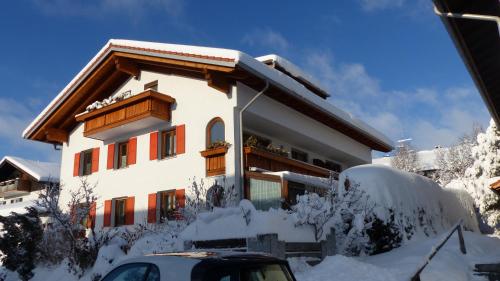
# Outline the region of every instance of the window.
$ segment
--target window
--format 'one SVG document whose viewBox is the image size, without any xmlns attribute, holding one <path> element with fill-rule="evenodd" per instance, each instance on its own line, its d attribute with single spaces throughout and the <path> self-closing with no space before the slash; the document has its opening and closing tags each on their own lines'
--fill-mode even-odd
<svg viewBox="0 0 500 281">
<path fill-rule="evenodd" d="M 118 169 L 127 167 L 128 146 L 128 142 L 123 142 L 118 144 L 118 158 L 117 167 Z"/>
<path fill-rule="evenodd" d="M 223 120 L 218 117 L 213 119 L 208 123 L 207 128 L 207 148 L 211 148 L 219 146 L 219 145 L 225 141 L 225 128 Z"/>
<path fill-rule="evenodd" d="M 339 173 L 342 171 L 342 168 L 340 164 L 335 163 L 331 161 L 326 160 L 325 163 L 325 168 L 326 168 L 332 171 Z"/>
<path fill-rule="evenodd" d="M 126 198 L 121 198 L 119 199 L 114 199 L 114 225 L 117 226 L 125 225 L 126 203 Z"/>
<path fill-rule="evenodd" d="M 299 160 L 299 161 L 308 162 L 308 154 L 299 150 L 292 148 L 291 153 L 292 159 Z"/>
<path fill-rule="evenodd" d="M 159 199 L 159 204 L 160 222 L 164 222 L 165 221 L 173 218 L 174 213 L 176 205 L 175 198 L 175 190 L 170 190 L 172 191 L 163 191 L 158 193 Z"/>
<path fill-rule="evenodd" d="M 131 264 L 126 264 L 118 267 L 112 271 L 101 280 L 104 281 L 144 281 L 142 280 L 151 281 L 160 281 L 160 274 L 158 269 L 155 265 L 146 263 L 133 263 Z"/>
<path fill-rule="evenodd" d="M 92 150 L 87 150 L 82 152 L 81 153 L 81 164 L 82 162 L 81 169 L 81 173 L 79 173 L 83 176 L 90 175 L 92 172 Z"/>
<path fill-rule="evenodd" d="M 170 131 L 165 131 L 161 133 L 161 149 L 160 154 L 161 152 L 161 159 L 163 159 L 169 157 L 174 156 L 176 152 L 176 130 L 168 130 Z"/>
<path fill-rule="evenodd" d="M 153 81 L 145 84 L 144 86 L 144 90 L 149 90 L 149 89 L 151 90 L 158 91 L 158 81 L 156 80 L 157 81 Z"/>
<path fill-rule="evenodd" d="M 11 204 L 16 203 L 22 202 L 23 200 L 22 196 L 21 198 L 19 198 L 11 199 Z"/>
</svg>

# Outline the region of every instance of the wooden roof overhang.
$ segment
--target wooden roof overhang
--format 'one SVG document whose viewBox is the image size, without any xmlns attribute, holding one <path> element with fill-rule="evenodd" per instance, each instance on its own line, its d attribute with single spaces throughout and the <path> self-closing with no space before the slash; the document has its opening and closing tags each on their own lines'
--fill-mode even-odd
<svg viewBox="0 0 500 281">
<path fill-rule="evenodd" d="M 141 69 L 164 73 L 174 74 L 206 80 L 208 85 L 224 93 L 229 93 L 231 86 L 238 81 L 258 91 L 265 86 L 265 78 L 249 71 L 236 64 L 232 66 L 228 59 L 210 57 L 206 59 L 221 60 L 227 65 L 196 62 L 192 60 L 184 60 L 180 58 L 170 58 L 161 57 L 142 52 L 128 52 L 124 49 L 120 51 L 111 51 L 98 61 L 89 73 L 84 73 L 84 79 L 60 102 L 49 109 L 50 114 L 33 126 L 33 130 L 24 136 L 29 139 L 56 144 L 67 142 L 69 133 L 80 122 L 73 117 L 84 111 L 87 106 L 97 100 L 102 100 L 108 97 L 121 85 L 131 77 L 138 77 Z M 273 83 L 264 94 L 327 126 L 340 132 L 373 149 L 385 152 L 392 150 L 391 146 L 370 135 L 366 132 L 334 116 L 329 112 L 323 111 L 307 100 L 290 94 L 287 90 Z M 181 58 L 185 54 L 178 54 Z"/>
<path fill-rule="evenodd" d="M 441 18 L 454 42 L 454 43 L 470 73 L 491 115 L 497 124 L 500 125 L 500 45 L 499 25 L 493 21 L 489 21 L 463 18 L 455 18 L 442 16 Z M 434 0 L 435 7 L 442 13 L 486 15 L 500 17 L 500 2 L 497 0 L 483 0 L 479 1 L 463 0 Z"/>
</svg>

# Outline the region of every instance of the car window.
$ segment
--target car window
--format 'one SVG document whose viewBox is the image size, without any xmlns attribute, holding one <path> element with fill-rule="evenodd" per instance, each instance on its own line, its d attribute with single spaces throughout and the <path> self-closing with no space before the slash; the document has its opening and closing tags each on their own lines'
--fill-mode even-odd
<svg viewBox="0 0 500 281">
<path fill-rule="evenodd" d="M 147 272 L 150 265 L 146 263 L 134 263 L 130 264 L 126 264 L 119 267 L 115 269 L 102 279 L 102 281 L 144 281 Z M 153 279 L 151 280 L 160 280 L 158 279 Z"/>
<path fill-rule="evenodd" d="M 160 273 L 157 267 L 157 266 L 151 264 L 150 267 L 149 274 L 148 272 L 147 279 L 144 281 L 160 281 Z"/>
</svg>

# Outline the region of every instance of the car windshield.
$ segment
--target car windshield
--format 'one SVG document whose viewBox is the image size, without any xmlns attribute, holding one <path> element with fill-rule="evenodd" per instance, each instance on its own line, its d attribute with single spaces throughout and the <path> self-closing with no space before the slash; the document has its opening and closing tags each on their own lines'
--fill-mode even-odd
<svg viewBox="0 0 500 281">
<path fill-rule="evenodd" d="M 210 273 L 204 281 L 293 281 L 293 280 L 286 266 L 278 264 L 259 264 L 261 265 L 244 266 L 236 268 L 224 269 L 217 268 L 212 270 L 211 275 Z"/>
</svg>

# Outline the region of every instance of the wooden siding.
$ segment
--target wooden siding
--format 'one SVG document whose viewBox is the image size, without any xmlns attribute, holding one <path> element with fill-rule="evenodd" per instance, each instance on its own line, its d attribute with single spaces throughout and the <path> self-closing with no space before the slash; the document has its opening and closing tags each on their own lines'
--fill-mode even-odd
<svg viewBox="0 0 500 281">
<path fill-rule="evenodd" d="M 171 116 L 170 105 L 176 101 L 169 96 L 162 94 L 152 90 L 147 90 L 142 93 L 118 102 L 76 117 L 76 121 L 85 122 L 84 129 L 84 136 L 88 137 L 94 134 L 148 117 L 155 117 L 169 122 Z"/>
<path fill-rule="evenodd" d="M 217 148 L 209 149 L 200 152 L 202 156 L 206 158 L 206 176 L 212 176 L 225 174 L 226 166 L 225 159 L 225 155 L 228 149 L 227 147 L 219 147 Z"/>
<path fill-rule="evenodd" d="M 274 172 L 283 171 L 288 171 L 308 175 L 320 177 L 330 177 L 330 171 L 326 169 L 319 167 L 315 166 L 311 164 L 296 160 L 260 149 L 251 147 L 244 147 L 244 154 L 245 168 L 247 169 L 250 167 L 255 167 L 263 169 Z"/>
</svg>

